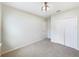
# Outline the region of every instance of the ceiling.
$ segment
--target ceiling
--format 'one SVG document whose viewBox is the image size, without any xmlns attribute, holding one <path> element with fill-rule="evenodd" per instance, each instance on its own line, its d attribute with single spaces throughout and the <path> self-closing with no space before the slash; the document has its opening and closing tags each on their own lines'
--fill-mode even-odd
<svg viewBox="0 0 79 59">
<path fill-rule="evenodd" d="M 30 13 L 40 16 L 44 17 L 48 17 L 53 14 L 55 14 L 57 10 L 59 10 L 64 11 L 69 9 L 72 8 L 79 6 L 79 3 L 77 2 L 48 2 L 49 10 L 46 12 L 41 11 L 41 7 L 43 6 L 43 2 L 4 2 L 3 4 L 16 8 Z"/>
</svg>

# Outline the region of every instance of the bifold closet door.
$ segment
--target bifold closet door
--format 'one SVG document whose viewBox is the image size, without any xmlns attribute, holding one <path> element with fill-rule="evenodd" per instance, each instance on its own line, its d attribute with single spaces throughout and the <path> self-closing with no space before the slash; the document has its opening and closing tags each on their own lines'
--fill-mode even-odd
<svg viewBox="0 0 79 59">
<path fill-rule="evenodd" d="M 62 44 L 68 46 L 68 47 L 77 48 L 77 18 L 75 17 L 70 17 L 68 18 L 57 20 L 54 21 L 54 42 Z"/>
<path fill-rule="evenodd" d="M 65 41 L 65 45 L 73 48 L 77 48 L 77 18 L 75 17 L 72 17 L 65 19 L 65 33 L 64 31 L 65 39 L 64 38 Z"/>
<path fill-rule="evenodd" d="M 59 43 L 64 45 L 64 20 L 55 20 L 55 21 L 54 25 L 55 23 L 54 28 L 54 34 L 55 32 L 54 38 L 54 42 Z"/>
</svg>

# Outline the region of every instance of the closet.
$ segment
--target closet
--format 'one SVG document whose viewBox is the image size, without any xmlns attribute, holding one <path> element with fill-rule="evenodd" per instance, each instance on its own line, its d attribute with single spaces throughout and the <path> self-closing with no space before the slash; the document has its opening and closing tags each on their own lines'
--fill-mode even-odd
<svg viewBox="0 0 79 59">
<path fill-rule="evenodd" d="M 54 42 L 65 45 L 66 46 L 71 47 L 77 49 L 77 17 L 69 17 L 67 18 L 60 19 L 56 20 L 53 20 L 53 22 L 51 32 L 51 38 L 52 36 L 51 40 Z"/>
</svg>

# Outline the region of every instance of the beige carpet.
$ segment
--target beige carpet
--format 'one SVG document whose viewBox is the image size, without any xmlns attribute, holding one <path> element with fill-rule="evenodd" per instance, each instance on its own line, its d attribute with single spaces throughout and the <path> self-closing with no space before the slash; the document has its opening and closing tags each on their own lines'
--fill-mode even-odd
<svg viewBox="0 0 79 59">
<path fill-rule="evenodd" d="M 77 57 L 75 56 L 79 57 L 79 51 L 76 50 L 68 47 L 66 47 L 62 45 L 50 42 L 50 40 L 45 39 L 43 40 L 42 40 L 33 44 L 23 47 L 25 48 L 18 49 L 15 51 L 10 52 L 4 55 L 1 56 L 6 57 L 4 56 L 8 57 Z"/>
</svg>

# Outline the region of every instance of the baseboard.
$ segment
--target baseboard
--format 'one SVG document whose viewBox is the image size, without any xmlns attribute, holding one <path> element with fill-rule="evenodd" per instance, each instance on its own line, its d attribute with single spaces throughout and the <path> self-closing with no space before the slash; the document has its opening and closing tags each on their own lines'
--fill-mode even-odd
<svg viewBox="0 0 79 59">
<path fill-rule="evenodd" d="M 4 52 L 1 52 L 1 55 L 3 55 L 10 52 L 14 51 L 18 49 L 20 49 L 31 44 L 32 44 L 41 40 L 44 40 L 42 39 L 34 41 L 32 41 L 32 42 L 28 44 L 22 45 L 18 47 L 8 50 Z"/>
</svg>

